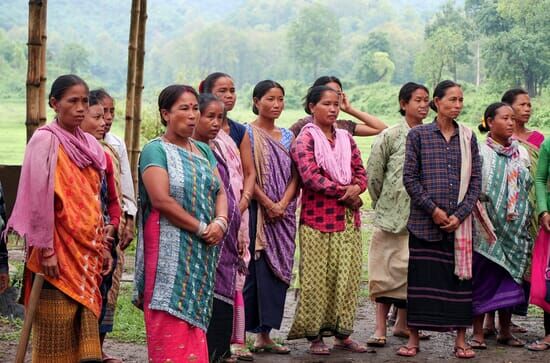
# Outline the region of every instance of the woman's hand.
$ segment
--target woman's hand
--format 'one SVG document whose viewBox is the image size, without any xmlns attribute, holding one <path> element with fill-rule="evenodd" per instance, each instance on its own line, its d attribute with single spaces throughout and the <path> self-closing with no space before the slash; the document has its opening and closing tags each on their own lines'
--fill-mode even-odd
<svg viewBox="0 0 550 363">
<path fill-rule="evenodd" d="M 115 239 L 115 234 L 116 232 L 114 226 L 111 224 L 107 224 L 109 225 L 104 226 L 104 235 L 103 239 L 105 248 L 109 249 L 110 250 L 111 249 Z"/>
<path fill-rule="evenodd" d="M 130 217 L 126 217 L 126 223 L 123 230 L 122 235 L 120 239 L 120 245 L 119 245 L 122 250 L 124 250 L 127 248 L 134 238 L 135 225 L 134 224 L 134 219 Z"/>
<path fill-rule="evenodd" d="M 448 225 L 449 223 L 449 218 L 447 215 L 447 213 L 438 207 L 436 207 L 432 213 L 432 218 L 435 224 L 439 226 Z"/>
<path fill-rule="evenodd" d="M 59 275 L 59 270 L 57 257 L 53 249 L 47 249 L 42 253 L 41 260 L 42 271 L 45 276 L 58 279 Z M 48 257 L 42 257 L 46 255 Z"/>
<path fill-rule="evenodd" d="M 343 203 L 346 205 L 346 206 L 355 211 L 355 210 L 359 210 L 363 204 L 363 203 L 362 199 L 358 196 L 356 197 L 351 199 Z"/>
<path fill-rule="evenodd" d="M 103 249 L 103 263 L 101 275 L 104 276 L 108 275 L 111 271 L 113 267 L 113 258 L 110 251 L 111 250 Z"/>
<path fill-rule="evenodd" d="M 461 223 L 459 219 L 456 216 L 452 215 L 448 218 L 448 223 L 445 224 L 440 226 L 440 228 L 449 233 L 453 232 L 459 227 Z"/>
<path fill-rule="evenodd" d="M 282 219 L 284 216 L 286 207 L 283 206 L 283 203 L 279 202 L 277 203 L 273 203 L 273 205 L 268 209 L 266 209 L 268 220 L 276 221 Z"/>
<path fill-rule="evenodd" d="M 345 203 L 349 203 L 350 201 L 354 201 L 361 193 L 361 189 L 358 185 L 354 184 L 350 185 L 344 186 L 339 186 L 338 188 L 342 191 L 344 191 L 344 195 L 338 199 L 340 201 Z"/>
<path fill-rule="evenodd" d="M 215 245 L 219 244 L 222 240 L 224 236 L 224 233 L 221 227 L 221 226 L 216 223 L 212 222 L 207 227 L 203 235 L 202 234 L 202 239 L 209 245 Z"/>
<path fill-rule="evenodd" d="M 340 109 L 345 112 L 349 114 L 352 109 L 352 107 L 347 96 L 343 91 L 341 94 L 341 98 Z"/>
<path fill-rule="evenodd" d="M 544 228 L 546 232 L 550 233 L 550 213 L 546 212 L 545 212 L 541 215 L 540 220 L 540 225 Z"/>
</svg>

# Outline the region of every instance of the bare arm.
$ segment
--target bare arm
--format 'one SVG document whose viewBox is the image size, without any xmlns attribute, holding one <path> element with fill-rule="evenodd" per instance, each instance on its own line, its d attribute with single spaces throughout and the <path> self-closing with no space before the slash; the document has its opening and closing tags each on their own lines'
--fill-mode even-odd
<svg viewBox="0 0 550 363">
<path fill-rule="evenodd" d="M 169 195 L 169 178 L 166 170 L 157 166 L 150 166 L 143 172 L 142 176 L 143 182 L 153 208 L 157 209 L 164 216 L 174 225 L 191 233 L 196 233 L 199 229 L 200 221 L 189 213 L 174 199 Z M 211 221 L 203 221 L 207 223 Z"/>
<path fill-rule="evenodd" d="M 341 110 L 354 117 L 361 121 L 364 124 L 357 124 L 355 131 L 355 136 L 371 136 L 379 134 L 380 132 L 388 127 L 385 123 L 376 117 L 368 113 L 354 108 L 350 103 L 345 93 L 342 93 L 342 99 Z"/>
<path fill-rule="evenodd" d="M 253 197 L 255 190 L 256 171 L 254 165 L 252 154 L 252 149 L 250 139 L 248 134 L 246 131 L 239 147 L 244 177 L 243 189 L 240 202 L 239 200 L 239 208 L 242 213 L 247 209 L 251 198 Z"/>
</svg>

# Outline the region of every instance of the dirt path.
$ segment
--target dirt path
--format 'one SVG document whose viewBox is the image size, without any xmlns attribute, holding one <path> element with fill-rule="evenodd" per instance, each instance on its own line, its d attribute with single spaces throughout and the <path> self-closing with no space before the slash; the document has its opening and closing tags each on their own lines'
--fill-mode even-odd
<svg viewBox="0 0 550 363">
<path fill-rule="evenodd" d="M 457 361 L 452 354 L 452 349 L 454 338 L 451 333 L 433 333 L 430 340 L 421 344 L 422 351 L 413 359 L 407 359 L 396 356 L 395 352 L 399 346 L 405 344 L 406 340 L 390 336 L 386 348 L 377 348 L 375 353 L 354 354 L 345 352 L 335 351 L 328 357 L 313 356 L 307 353 L 308 343 L 304 340 L 286 342 L 292 351 L 290 355 L 281 355 L 257 354 L 254 361 L 259 363 L 270 362 L 284 363 L 291 362 L 402 362 L 436 362 L 451 359 Z M 480 352 L 472 362 L 510 363 L 531 362 L 550 362 L 550 352 L 530 352 L 522 348 L 510 348 L 496 345 L 496 340 L 487 340 L 489 350 Z M 357 316 L 354 338 L 364 343 L 373 331 L 374 327 L 374 304 L 362 297 Z M 123 358 L 125 362 L 147 362 L 146 346 L 108 340 L 106 344 L 107 350 L 111 355 Z M 17 329 L 3 324 L 0 328 L 0 362 L 11 362 L 14 358 L 17 344 L 13 337 L 17 335 Z M 531 341 L 543 335 L 543 323 L 541 317 L 515 318 L 514 321 L 528 328 L 530 333 L 521 334 L 521 338 Z M 284 339 L 290 327 L 296 303 L 293 290 L 288 292 L 283 324 L 281 330 L 273 332 L 273 336 Z M 327 340 L 330 346 L 333 341 Z M 12 339 L 6 340 L 10 335 Z"/>
</svg>

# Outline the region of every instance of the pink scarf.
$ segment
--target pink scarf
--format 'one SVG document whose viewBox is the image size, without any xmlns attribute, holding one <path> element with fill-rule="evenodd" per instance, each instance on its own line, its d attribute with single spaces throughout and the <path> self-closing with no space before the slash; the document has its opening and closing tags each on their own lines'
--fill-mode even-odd
<svg viewBox="0 0 550 363">
<path fill-rule="evenodd" d="M 349 185 L 352 179 L 351 160 L 351 144 L 348 131 L 340 129 L 335 129 L 334 150 L 331 146 L 327 138 L 320 128 L 313 123 L 309 123 L 303 127 L 301 132 L 309 131 L 314 141 L 314 153 L 317 164 L 330 176 L 332 180 L 342 185 Z"/>
<path fill-rule="evenodd" d="M 90 166 L 102 172 L 106 169 L 105 154 L 99 142 L 91 135 L 85 133 L 78 127 L 73 134 L 60 127 L 56 119 L 50 124 L 37 129 L 27 146 L 21 172 L 16 201 L 10 218 L 7 224 L 6 231 L 13 230 L 26 239 L 26 247 L 52 248 L 54 235 L 54 182 L 59 146 L 62 145 L 66 154 L 81 169 Z"/>
</svg>

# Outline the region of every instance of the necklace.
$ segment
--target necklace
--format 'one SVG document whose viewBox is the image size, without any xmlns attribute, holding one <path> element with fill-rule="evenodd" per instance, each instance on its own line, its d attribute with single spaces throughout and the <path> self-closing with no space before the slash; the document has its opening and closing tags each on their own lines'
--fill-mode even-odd
<svg viewBox="0 0 550 363">
<path fill-rule="evenodd" d="M 186 150 L 187 152 L 192 153 L 193 153 L 193 143 L 188 139 L 186 144 L 182 145 L 177 144 L 171 141 L 164 135 L 160 137 L 164 142 L 172 144 L 182 148 Z"/>
</svg>

